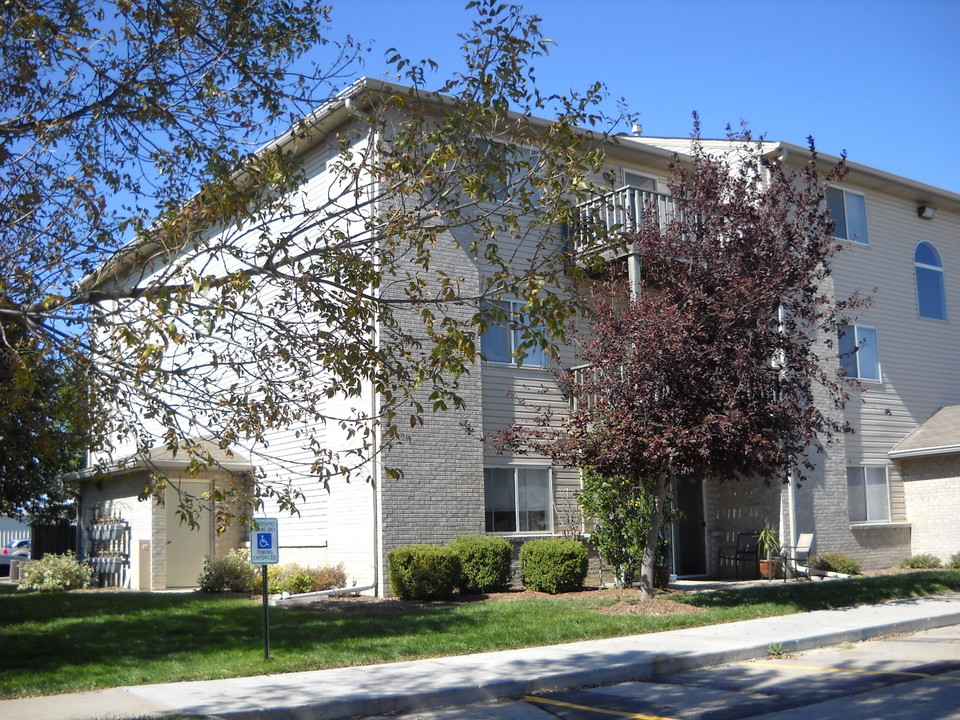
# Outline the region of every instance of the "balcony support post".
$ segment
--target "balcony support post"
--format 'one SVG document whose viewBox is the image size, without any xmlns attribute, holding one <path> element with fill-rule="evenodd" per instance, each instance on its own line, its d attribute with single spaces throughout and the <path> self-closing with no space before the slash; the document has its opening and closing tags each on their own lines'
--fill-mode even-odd
<svg viewBox="0 0 960 720">
<path fill-rule="evenodd" d="M 631 251 L 627 256 L 628 278 L 630 286 L 630 297 L 631 301 L 637 300 L 640 296 L 642 291 L 641 272 L 641 261 L 636 249 L 635 242 L 631 242 Z"/>
</svg>

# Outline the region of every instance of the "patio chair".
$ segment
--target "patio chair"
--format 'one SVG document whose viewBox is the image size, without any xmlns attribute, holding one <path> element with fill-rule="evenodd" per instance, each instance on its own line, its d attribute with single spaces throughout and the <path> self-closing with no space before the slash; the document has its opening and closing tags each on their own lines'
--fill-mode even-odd
<svg viewBox="0 0 960 720">
<path fill-rule="evenodd" d="M 741 579 L 741 564 L 747 563 L 756 570 L 759 557 L 758 552 L 759 532 L 737 533 L 737 545 L 720 548 L 718 555 L 718 568 L 722 566 L 724 559 L 734 563 L 736 579 Z"/>
<path fill-rule="evenodd" d="M 798 538 L 797 545 L 793 547 L 786 547 L 782 548 L 781 555 L 784 561 L 784 581 L 792 573 L 795 578 L 799 579 L 800 575 L 811 576 L 810 571 L 806 564 L 810 556 L 814 535 L 813 533 L 801 533 Z M 805 565 L 800 565 L 801 561 Z"/>
</svg>

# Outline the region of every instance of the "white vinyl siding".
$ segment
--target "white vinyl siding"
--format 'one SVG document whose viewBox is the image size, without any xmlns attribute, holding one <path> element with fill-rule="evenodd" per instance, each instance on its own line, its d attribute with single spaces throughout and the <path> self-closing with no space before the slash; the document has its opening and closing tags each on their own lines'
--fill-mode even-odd
<svg viewBox="0 0 960 720">
<path fill-rule="evenodd" d="M 847 403 L 844 417 L 855 431 L 843 441 L 855 450 L 846 454 L 868 463 L 884 463 L 891 448 L 943 406 L 960 404 L 960 385 L 957 381 L 956 358 L 960 358 L 960 332 L 954 323 L 919 319 L 914 272 L 915 239 L 918 234 L 937 248 L 944 268 L 945 298 L 948 318 L 960 317 L 960 296 L 956 276 L 949 271 L 960 266 L 960 216 L 941 207 L 934 222 L 917 219 L 916 202 L 873 189 L 869 197 L 870 227 L 870 247 L 849 242 L 833 260 L 833 288 L 838 298 L 846 298 L 856 291 L 871 298 L 869 306 L 862 312 L 862 323 L 878 328 L 883 384 L 871 383 L 868 391 Z M 891 480 L 894 491 L 893 517 L 898 519 L 896 483 Z"/>
</svg>

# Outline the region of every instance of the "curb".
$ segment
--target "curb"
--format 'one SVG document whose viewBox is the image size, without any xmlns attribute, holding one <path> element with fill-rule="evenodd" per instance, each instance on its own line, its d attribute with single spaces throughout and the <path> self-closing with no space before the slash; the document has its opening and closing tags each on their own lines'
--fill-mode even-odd
<svg viewBox="0 0 960 720">
<path fill-rule="evenodd" d="M 632 654 L 644 656 L 631 661 L 626 659 L 606 667 L 557 672 L 544 671 L 543 675 L 529 679 L 506 678 L 472 684 L 463 683 L 421 692 L 396 692 L 375 697 L 345 697 L 290 707 L 261 708 L 218 713 L 216 717 L 225 720 L 278 720 L 290 718 L 297 720 L 342 720 L 412 712 L 454 705 L 460 706 L 499 700 L 515 699 L 532 694 L 585 687 L 654 679 L 659 676 L 706 667 L 763 658 L 769 654 L 767 642 L 732 649 L 684 655 L 680 654 L 639 652 Z M 847 630 L 826 632 L 812 636 L 801 631 L 794 638 L 782 638 L 784 652 L 796 652 L 867 640 L 885 635 L 915 632 L 960 624 L 960 612 L 956 612 Z M 438 658 L 430 662 L 442 667 L 444 658 Z M 693 633 L 704 628 L 692 628 Z"/>
</svg>

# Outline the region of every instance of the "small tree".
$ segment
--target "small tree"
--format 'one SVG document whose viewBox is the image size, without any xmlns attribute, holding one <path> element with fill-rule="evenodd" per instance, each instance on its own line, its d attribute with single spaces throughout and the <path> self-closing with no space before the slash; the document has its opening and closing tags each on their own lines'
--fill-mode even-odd
<svg viewBox="0 0 960 720">
<path fill-rule="evenodd" d="M 629 587 L 637 581 L 647 541 L 647 536 L 650 525 L 650 510 L 649 497 L 642 485 L 634 484 L 619 477 L 607 477 L 585 470 L 582 480 L 582 489 L 577 494 L 576 498 L 583 514 L 593 525 L 590 531 L 590 542 L 604 561 L 613 567 L 616 584 L 623 587 Z M 658 565 L 664 560 L 659 553 L 655 560 Z"/>
<path fill-rule="evenodd" d="M 582 468 L 590 476 L 616 478 L 649 507 L 640 581 L 643 597 L 653 597 L 655 553 L 672 476 L 696 476 L 719 480 L 749 477 L 786 481 L 793 475 L 800 481 L 813 466 L 807 453 L 846 429 L 838 414 L 849 394 L 834 358 L 841 315 L 860 304 L 857 298 L 839 301 L 825 287 L 836 246 L 825 200 L 825 182 L 843 177 L 843 162 L 824 178 L 818 175 L 812 141 L 810 163 L 790 173 L 746 133 L 731 135 L 731 151 L 721 159 L 710 156 L 693 133 L 690 162 L 675 160 L 669 185 L 676 212 L 663 226 L 651 218 L 628 242 L 643 264 L 643 289 L 636 298 L 627 295 L 622 278 L 594 285 L 588 332 L 580 336 L 580 360 L 590 369 L 561 373 L 561 379 L 576 408 L 558 425 L 550 412 L 544 412 L 535 427 L 515 428 L 501 434 L 500 445 L 533 447 L 552 456 L 557 464 Z M 631 535 L 624 535 L 626 544 L 638 545 Z"/>
</svg>

